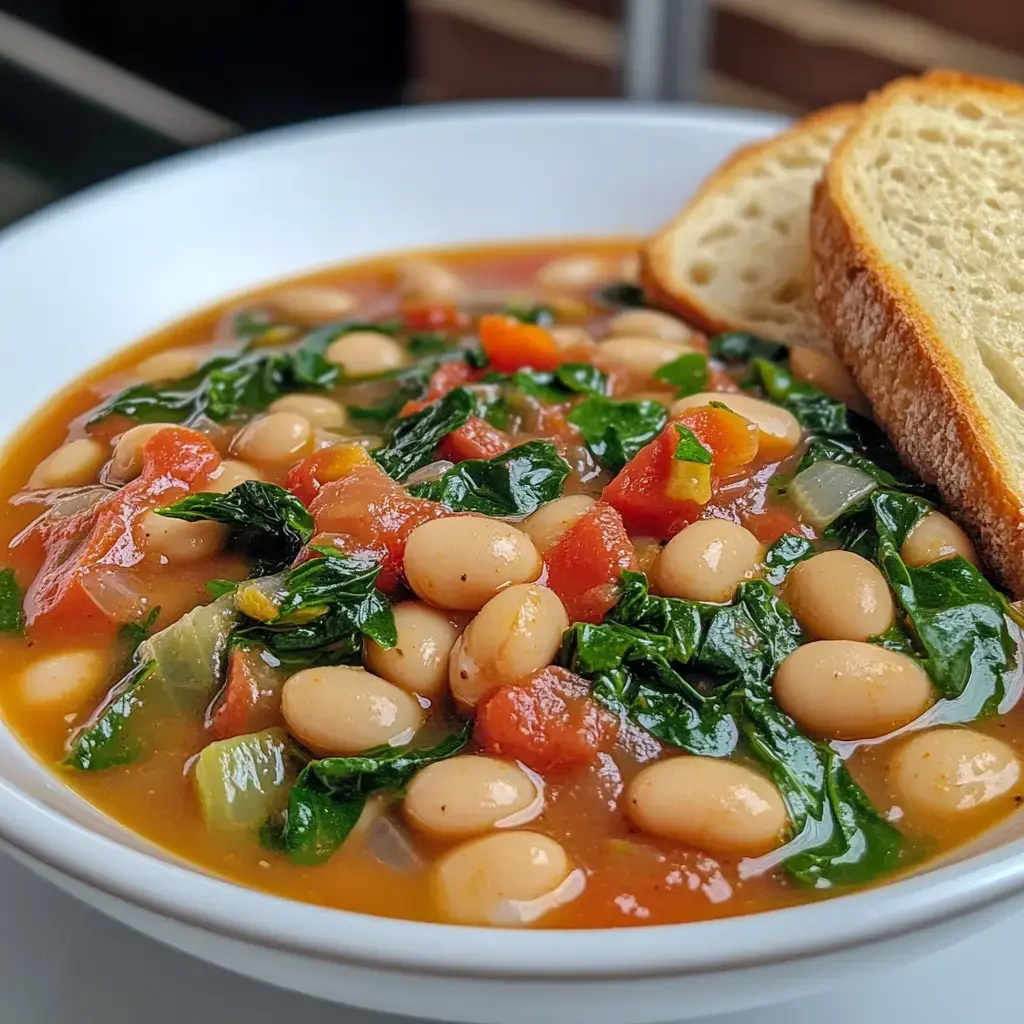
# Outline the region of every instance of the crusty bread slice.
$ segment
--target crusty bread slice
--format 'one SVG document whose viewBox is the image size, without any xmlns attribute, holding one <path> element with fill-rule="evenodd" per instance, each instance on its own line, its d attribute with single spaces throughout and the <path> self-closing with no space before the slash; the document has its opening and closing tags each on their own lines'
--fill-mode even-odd
<svg viewBox="0 0 1024 1024">
<path fill-rule="evenodd" d="M 808 235 L 811 193 L 833 147 L 856 116 L 857 107 L 843 104 L 815 113 L 777 137 L 741 148 L 713 173 L 679 213 L 649 241 L 642 251 L 642 281 L 653 303 L 671 310 L 707 331 L 746 330 L 791 344 L 831 351 L 823 337 L 814 304 Z"/>
<path fill-rule="evenodd" d="M 898 80 L 865 101 L 860 118 L 837 147 L 813 202 L 812 231 L 817 303 L 824 327 L 905 461 L 938 488 L 955 513 L 979 541 L 983 555 L 1018 597 L 1024 595 L 1024 382 L 1024 89 L 1016 84 L 935 71 L 920 78 Z"/>
</svg>

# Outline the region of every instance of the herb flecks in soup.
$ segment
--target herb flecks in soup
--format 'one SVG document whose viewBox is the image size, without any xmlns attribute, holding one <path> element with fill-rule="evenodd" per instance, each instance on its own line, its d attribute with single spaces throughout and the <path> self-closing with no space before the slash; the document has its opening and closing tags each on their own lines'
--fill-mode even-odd
<svg viewBox="0 0 1024 1024">
<path fill-rule="evenodd" d="M 783 906 L 882 880 L 979 833 L 1022 801 L 1016 613 L 980 570 L 971 542 L 900 465 L 855 392 L 839 366 L 743 333 L 707 338 L 674 316 L 646 307 L 625 244 L 470 251 L 366 264 L 264 292 L 180 324 L 68 394 L 29 429 L 6 467 L 0 636 L 10 676 L 0 701 L 13 728 L 80 793 L 130 827 L 214 872 L 290 897 L 365 912 L 473 925 L 575 927 L 688 921 Z"/>
</svg>

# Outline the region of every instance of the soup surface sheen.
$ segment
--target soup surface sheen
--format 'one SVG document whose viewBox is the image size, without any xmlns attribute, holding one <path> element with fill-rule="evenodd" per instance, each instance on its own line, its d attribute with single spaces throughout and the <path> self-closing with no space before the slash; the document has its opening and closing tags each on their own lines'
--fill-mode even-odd
<svg viewBox="0 0 1024 1024">
<path fill-rule="evenodd" d="M 85 798 L 143 836 L 214 873 L 294 899 L 386 916 L 500 926 L 585 927 L 683 922 L 787 906 L 894 876 L 988 828 L 1023 801 L 1016 613 L 982 575 L 970 541 L 902 467 L 875 426 L 806 380 L 851 395 L 842 368 L 745 334 L 706 337 L 672 315 L 643 307 L 633 242 L 466 249 L 364 262 L 262 290 L 174 325 L 75 384 L 21 433 L 3 465 L 0 533 L 8 553 L 0 581 L 0 639 L 9 681 L 0 694 L 3 715 L 27 745 Z"/>
</svg>

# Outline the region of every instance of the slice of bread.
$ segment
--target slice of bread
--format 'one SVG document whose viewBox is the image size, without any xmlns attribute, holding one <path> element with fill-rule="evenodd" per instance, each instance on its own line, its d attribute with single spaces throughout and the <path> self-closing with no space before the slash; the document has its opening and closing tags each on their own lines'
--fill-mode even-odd
<svg viewBox="0 0 1024 1024">
<path fill-rule="evenodd" d="M 1024 596 L 1024 311 L 1024 87 L 942 71 L 897 81 L 866 100 L 862 115 L 838 145 L 816 194 L 811 222 L 818 311 L 839 355 L 870 400 L 876 416 L 907 463 L 938 488 L 959 519 L 974 534 L 986 559 L 1018 597 Z"/>
<path fill-rule="evenodd" d="M 857 106 L 841 105 L 815 113 L 777 137 L 740 149 L 708 178 L 679 214 L 654 236 L 642 250 L 642 281 L 653 303 L 676 312 L 709 333 L 742 329 L 794 345 L 831 351 L 821 331 L 814 303 L 808 235 L 811 193 L 833 147 L 857 115 Z"/>
</svg>

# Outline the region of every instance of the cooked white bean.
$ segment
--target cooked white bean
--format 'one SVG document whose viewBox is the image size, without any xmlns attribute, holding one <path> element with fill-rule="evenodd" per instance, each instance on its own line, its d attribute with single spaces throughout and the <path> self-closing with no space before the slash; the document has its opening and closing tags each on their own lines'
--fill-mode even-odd
<svg viewBox="0 0 1024 1024">
<path fill-rule="evenodd" d="M 913 567 L 919 567 L 959 555 L 974 566 L 979 566 L 978 556 L 971 540 L 958 524 L 940 512 L 932 511 L 925 515 L 916 525 L 902 545 L 900 555 L 906 564 Z"/>
<path fill-rule="evenodd" d="M 701 520 L 684 528 L 662 549 L 653 566 L 653 574 L 659 588 L 664 595 L 711 602 L 726 602 L 732 599 L 740 582 L 754 575 L 763 558 L 763 547 L 754 535 L 744 528 L 729 521 L 714 518 Z"/>
<path fill-rule="evenodd" d="M 541 574 L 542 562 L 535 545 L 523 532 L 504 522 L 476 516 L 460 516 L 431 521 L 416 528 L 409 537 L 404 555 L 404 567 L 409 587 L 421 598 L 436 607 L 454 610 L 477 610 L 499 591 L 510 585 L 534 581 Z"/>
<path fill-rule="evenodd" d="M 835 739 L 865 739 L 884 735 L 914 720 L 926 710 L 933 700 L 932 685 L 926 673 L 913 658 L 872 644 L 846 640 L 824 640 L 803 645 L 783 660 L 776 673 L 772 691 L 776 702 L 804 728 L 817 735 Z"/>
<path fill-rule="evenodd" d="M 839 361 L 833 356 L 804 348 L 791 348 L 789 355 L 789 368 L 795 377 L 820 390 L 864 416 L 871 416 L 871 409 L 865 397 L 858 389 L 852 378 Z"/>
<path fill-rule="evenodd" d="M 358 301 L 354 295 L 340 289 L 318 285 L 297 285 L 271 294 L 269 300 L 276 312 L 286 320 L 302 323 L 319 323 L 341 319 L 349 314 L 357 306 Z"/>
<path fill-rule="evenodd" d="M 629 785 L 626 792 L 626 812 L 637 827 L 652 835 L 675 840 L 711 852 L 762 854 L 781 844 L 789 822 L 788 814 L 782 796 L 771 781 L 749 768 L 723 759 L 693 756 L 678 756 L 642 768 Z"/>
<path fill-rule="evenodd" d="M 918 810 L 946 819 L 969 812 L 1003 798 L 1008 802 L 1020 791 L 1020 762 L 1012 748 L 991 736 L 966 728 L 942 728 L 919 734 L 906 741 L 893 758 L 890 767 L 890 775 L 898 797 Z"/>
<path fill-rule="evenodd" d="M 598 352 L 638 374 L 650 377 L 661 367 L 694 350 L 680 343 L 647 336 L 616 336 L 598 343 Z"/>
<path fill-rule="evenodd" d="M 396 646 L 387 651 L 368 638 L 364 643 L 364 660 L 368 668 L 385 679 L 407 691 L 433 700 L 442 695 L 447 684 L 449 656 L 462 630 L 450 616 L 434 608 L 416 601 L 406 601 L 392 607 L 398 638 Z"/>
<path fill-rule="evenodd" d="M 803 629 L 816 639 L 835 640 L 864 640 L 884 633 L 892 626 L 895 613 L 894 603 L 888 584 L 877 567 L 866 559 L 852 552 L 835 550 L 821 553 L 797 564 L 788 575 L 784 589 L 784 599 Z"/>
<path fill-rule="evenodd" d="M 124 483 L 136 478 L 141 472 L 143 464 L 143 450 L 147 442 L 158 433 L 172 424 L 166 423 L 155 423 L 151 424 L 140 424 L 122 433 L 115 443 L 108 473 L 112 481 Z"/>
<path fill-rule="evenodd" d="M 581 494 L 563 496 L 543 506 L 523 520 L 518 527 L 533 541 L 539 551 L 545 552 L 554 546 L 575 522 L 595 503 L 595 499 Z"/>
<path fill-rule="evenodd" d="M 140 517 L 142 545 L 148 554 L 160 556 L 172 563 L 186 563 L 209 557 L 219 551 L 226 541 L 227 531 L 225 527 L 212 521 L 189 522 L 160 515 L 153 510 Z"/>
<path fill-rule="evenodd" d="M 209 354 L 196 349 L 186 348 L 177 348 L 158 353 L 140 362 L 135 368 L 134 373 L 146 382 L 154 383 L 163 381 L 176 380 L 189 376 L 197 370 Z"/>
<path fill-rule="evenodd" d="M 536 274 L 536 282 L 541 288 L 564 289 L 577 289 L 590 288 L 608 279 L 611 271 L 606 260 L 595 255 L 570 255 L 556 258 L 543 265 Z"/>
<path fill-rule="evenodd" d="M 438 263 L 424 259 L 405 260 L 398 268 L 397 288 L 406 301 L 426 303 L 458 303 L 465 296 L 466 286 L 462 279 L 452 271 Z"/>
<path fill-rule="evenodd" d="M 446 854 L 433 866 L 432 887 L 437 906 L 444 918 L 452 923 L 468 925 L 524 925 L 535 921 L 549 911 L 574 899 L 582 892 L 584 881 L 582 873 L 575 870 L 566 852 L 554 839 L 529 831 L 512 831 L 493 834 L 469 841 Z"/>
<path fill-rule="evenodd" d="M 473 619 L 452 651 L 450 660 L 449 681 L 452 694 L 463 708 L 472 708 L 487 691 L 498 685 L 523 678 L 550 664 L 558 652 L 564 631 L 568 628 L 568 619 L 562 602 L 552 590 L 537 584 L 519 584 L 508 588 L 489 600 Z"/>
<path fill-rule="evenodd" d="M 424 713 L 416 699 L 405 691 L 373 674 L 349 666 L 329 666 L 302 670 L 289 678 L 282 689 L 281 711 L 289 731 L 310 750 L 323 756 L 352 755 L 376 746 L 407 743 L 423 723 Z"/>
<path fill-rule="evenodd" d="M 411 825 L 432 838 L 443 840 L 465 839 L 494 829 L 524 825 L 539 814 L 544 805 L 537 783 L 517 764 L 485 756 L 463 755 L 429 765 L 414 776 L 408 788 L 403 807 L 405 816 Z"/>
<path fill-rule="evenodd" d="M 675 417 L 690 409 L 705 406 L 712 402 L 720 402 L 732 411 L 754 423 L 760 431 L 760 451 L 766 458 L 781 459 L 795 448 L 802 438 L 802 428 L 794 415 L 780 406 L 743 394 L 728 392 L 704 392 L 681 398 L 675 402 L 671 409 L 671 415 Z"/>
<path fill-rule="evenodd" d="M 40 462 L 30 476 L 28 486 L 32 488 L 56 488 L 82 486 L 94 482 L 108 457 L 108 446 L 94 439 L 84 438 L 69 442 L 56 450 Z"/>
<path fill-rule="evenodd" d="M 314 428 L 333 429 L 345 426 L 347 422 L 347 414 L 340 404 L 324 396 L 308 394 L 285 395 L 273 402 L 268 408 L 269 413 L 284 412 L 295 413 L 304 417 Z"/>
<path fill-rule="evenodd" d="M 345 376 L 351 378 L 374 376 L 406 365 L 410 360 L 409 354 L 402 345 L 386 334 L 370 330 L 355 330 L 342 335 L 328 345 L 324 356 L 330 363 L 340 366 Z"/>
<path fill-rule="evenodd" d="M 264 480 L 262 474 L 252 466 L 240 460 L 228 459 L 223 461 L 214 473 L 203 490 L 208 492 L 225 493 L 242 483 L 248 481 L 259 481 Z"/>
<path fill-rule="evenodd" d="M 682 343 L 689 342 L 696 334 L 685 322 L 673 316 L 659 311 L 643 309 L 634 309 L 621 312 L 613 317 L 608 324 L 608 331 L 610 336 L 645 337 L 656 338 L 671 342 Z"/>
<path fill-rule="evenodd" d="M 105 685 L 111 682 L 111 665 L 108 651 L 82 649 L 65 651 L 44 656 L 31 662 L 22 673 L 20 682 L 22 694 L 27 702 L 34 705 L 46 705 L 69 710 L 76 708 L 97 695 Z"/>
<path fill-rule="evenodd" d="M 295 412 L 273 412 L 253 420 L 244 427 L 234 439 L 232 446 L 233 452 L 258 463 L 283 464 L 298 457 L 311 449 L 313 433 L 309 420 Z"/>
<path fill-rule="evenodd" d="M 593 344 L 594 340 L 590 332 L 584 327 L 577 325 L 556 325 L 548 328 L 548 332 L 561 350 L 579 346 L 588 346 Z"/>
</svg>

